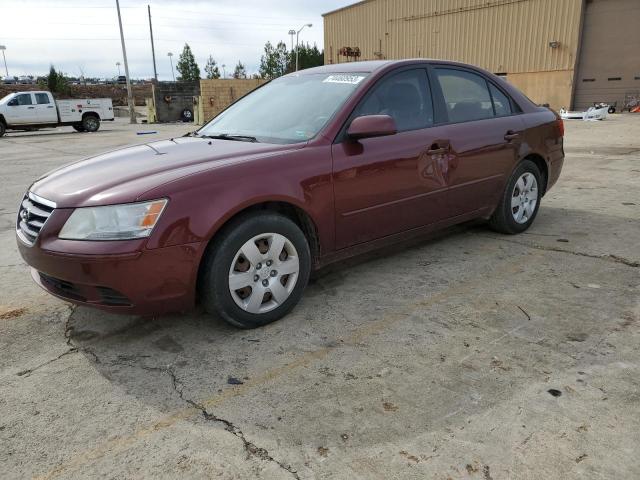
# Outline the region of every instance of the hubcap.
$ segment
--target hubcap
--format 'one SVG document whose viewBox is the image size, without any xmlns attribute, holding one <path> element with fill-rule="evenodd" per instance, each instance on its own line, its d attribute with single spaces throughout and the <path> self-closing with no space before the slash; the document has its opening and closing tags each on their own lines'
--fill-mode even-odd
<svg viewBox="0 0 640 480">
<path fill-rule="evenodd" d="M 535 176 L 529 172 L 524 172 L 518 179 L 514 187 L 511 200 L 511 209 L 514 220 L 519 224 L 523 224 L 529 221 L 535 211 L 538 199 L 538 186 Z"/>
<path fill-rule="evenodd" d="M 296 284 L 299 272 L 299 257 L 294 245 L 283 235 L 276 233 L 264 233 L 256 236 L 246 242 L 236 254 L 231 264 L 229 274 L 229 289 L 234 302 L 241 308 L 247 312 L 257 314 L 269 312 L 284 303 L 290 295 Z"/>
</svg>

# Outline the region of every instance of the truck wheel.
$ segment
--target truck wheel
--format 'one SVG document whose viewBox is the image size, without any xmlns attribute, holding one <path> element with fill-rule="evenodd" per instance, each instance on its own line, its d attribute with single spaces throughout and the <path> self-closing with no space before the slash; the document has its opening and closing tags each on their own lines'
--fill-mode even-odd
<svg viewBox="0 0 640 480">
<path fill-rule="evenodd" d="M 182 121 L 185 122 L 192 122 L 193 120 L 193 113 L 190 109 L 186 108 L 182 111 L 181 115 Z"/>
<path fill-rule="evenodd" d="M 1 121 L 0 122 L 0 137 L 2 137 L 6 132 L 6 128 L 5 124 Z"/>
<path fill-rule="evenodd" d="M 608 111 L 609 114 L 614 114 L 616 112 L 616 108 L 613 106 L 609 106 Z"/>
<path fill-rule="evenodd" d="M 79 132 L 84 132 L 85 130 L 82 124 L 78 125 L 72 125 L 73 129 Z"/>
<path fill-rule="evenodd" d="M 90 132 L 94 132 L 98 130 L 100 126 L 100 121 L 98 117 L 92 115 L 88 115 L 84 117 L 82 121 L 82 125 L 85 131 Z"/>
</svg>

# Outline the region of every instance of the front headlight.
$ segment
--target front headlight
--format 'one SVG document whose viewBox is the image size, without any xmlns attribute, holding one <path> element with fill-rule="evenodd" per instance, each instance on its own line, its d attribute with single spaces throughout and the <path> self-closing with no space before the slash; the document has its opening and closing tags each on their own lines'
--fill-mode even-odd
<svg viewBox="0 0 640 480">
<path fill-rule="evenodd" d="M 134 239 L 148 237 L 152 231 L 167 203 L 166 198 L 154 201 L 107 206 L 77 208 L 68 219 L 59 234 L 59 238 L 77 240 L 115 240 Z"/>
</svg>

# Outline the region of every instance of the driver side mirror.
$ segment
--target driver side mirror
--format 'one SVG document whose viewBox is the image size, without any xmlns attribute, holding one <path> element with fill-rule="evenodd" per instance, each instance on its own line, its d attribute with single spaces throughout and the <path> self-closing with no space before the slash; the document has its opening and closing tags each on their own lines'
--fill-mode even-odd
<svg viewBox="0 0 640 480">
<path fill-rule="evenodd" d="M 392 135 L 397 133 L 397 127 L 394 119 L 388 115 L 367 115 L 365 116 L 355 117 L 347 130 L 347 136 L 352 139 L 359 139 L 376 137 Z"/>
</svg>

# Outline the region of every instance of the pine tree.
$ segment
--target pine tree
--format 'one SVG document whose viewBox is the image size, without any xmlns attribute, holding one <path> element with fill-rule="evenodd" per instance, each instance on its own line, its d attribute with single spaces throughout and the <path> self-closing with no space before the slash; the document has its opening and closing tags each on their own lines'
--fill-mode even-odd
<svg viewBox="0 0 640 480">
<path fill-rule="evenodd" d="M 216 62 L 211 55 L 209 55 L 205 69 L 207 79 L 219 79 L 221 75 L 218 67 Z"/>
<path fill-rule="evenodd" d="M 51 65 L 50 68 L 49 74 L 47 78 L 47 84 L 48 90 L 52 92 L 56 92 L 58 80 L 58 75 L 53 65 Z"/>
<path fill-rule="evenodd" d="M 265 43 L 264 54 L 261 58 L 259 70 L 261 77 L 266 78 L 276 78 L 286 73 L 289 59 L 289 53 L 284 42 L 280 41 L 275 48 L 270 42 Z"/>
<path fill-rule="evenodd" d="M 238 61 L 238 63 L 235 68 L 233 75 L 233 78 L 238 79 L 246 79 L 247 75 L 245 66 L 240 62 L 242 61 Z"/>
<path fill-rule="evenodd" d="M 195 58 L 188 44 L 185 43 L 184 49 L 180 55 L 176 67 L 180 75 L 177 80 L 186 81 L 196 81 L 200 79 L 200 70 L 195 60 Z"/>
</svg>

